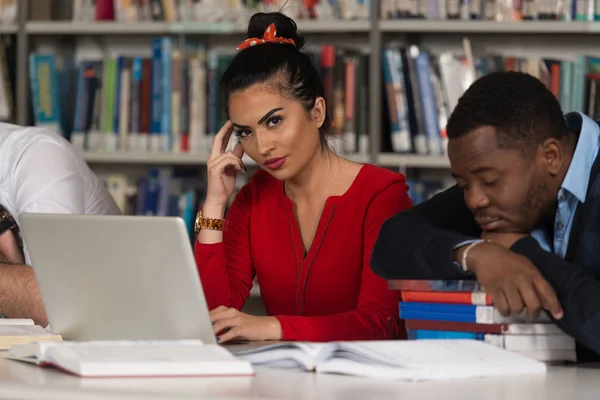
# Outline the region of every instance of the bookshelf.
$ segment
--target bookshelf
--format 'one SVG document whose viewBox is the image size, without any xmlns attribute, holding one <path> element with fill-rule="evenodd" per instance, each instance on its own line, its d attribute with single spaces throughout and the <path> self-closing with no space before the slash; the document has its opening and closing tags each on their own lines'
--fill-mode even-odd
<svg viewBox="0 0 600 400">
<path fill-rule="evenodd" d="M 527 21 L 519 22 L 467 21 L 452 20 L 440 21 L 412 20 L 388 20 L 379 22 L 378 29 L 384 33 L 408 33 L 431 34 L 456 33 L 465 34 L 475 33 L 482 34 L 514 34 L 523 35 L 540 34 L 545 35 L 568 34 L 590 34 L 594 32 L 593 28 L 598 24 L 575 21 Z"/>
<path fill-rule="evenodd" d="M 84 35 L 88 36 L 93 35 L 163 35 L 171 33 L 170 24 L 153 22 L 141 22 L 133 24 L 114 22 L 98 22 L 90 23 L 74 22 L 52 21 L 32 21 L 26 23 L 24 27 L 25 33 L 29 35 L 58 35 L 79 36 Z"/>
<path fill-rule="evenodd" d="M 125 152 L 84 152 L 83 157 L 88 163 L 97 165 L 106 164 L 114 164 L 155 165 L 204 165 L 208 158 L 208 154 L 190 153 L 147 153 Z M 382 166 L 391 167 L 445 169 L 449 168 L 449 163 L 446 157 L 442 156 L 424 156 L 408 154 L 407 155 L 390 153 L 379 153 L 375 163 Z M 346 157 L 353 161 L 362 163 L 371 162 L 369 156 L 365 154 L 350 154 Z M 246 166 L 252 166 L 256 164 L 253 161 L 245 156 L 243 160 Z"/>
<path fill-rule="evenodd" d="M 18 28 L 16 24 L 9 24 L 7 25 L 0 25 L 0 34 L 16 34 L 18 30 Z"/>
<path fill-rule="evenodd" d="M 600 23 L 572 21 L 539 21 L 505 22 L 441 20 L 437 21 L 404 19 L 396 20 L 379 20 L 377 13 L 372 13 L 372 20 L 340 21 L 298 21 L 299 30 L 304 34 L 316 36 L 350 34 L 364 36 L 371 51 L 369 62 L 370 70 L 369 98 L 374 110 L 381 108 L 381 62 L 379 53 L 388 40 L 387 36 L 408 35 L 478 34 L 483 35 L 594 35 L 600 32 Z M 19 16 L 16 25 L 0 26 L 0 34 L 17 34 L 17 46 L 21 57 L 17 57 L 17 124 L 31 124 L 25 110 L 29 101 L 27 69 L 28 64 L 26 56 L 30 50 L 30 41 L 38 37 L 50 38 L 91 36 L 105 38 L 124 36 L 174 35 L 179 36 L 202 35 L 217 36 L 243 35 L 244 27 L 238 24 L 226 23 L 215 23 L 209 24 L 193 22 L 166 23 L 156 22 L 123 23 L 117 22 L 105 22 L 85 23 L 65 21 L 28 21 L 24 18 L 32 4 L 30 0 L 19 3 Z M 442 169 L 448 167 L 448 161 L 443 157 L 379 153 L 381 131 L 380 116 L 376 111 L 369 114 L 369 154 L 357 155 L 353 158 L 388 166 L 401 166 L 407 168 L 425 168 Z M 85 153 L 85 159 L 92 164 L 196 164 L 200 165 L 205 162 L 206 156 L 187 154 Z M 379 8 L 379 1 L 372 1 L 373 7 Z"/>
<path fill-rule="evenodd" d="M 368 149 L 366 153 L 344 155 L 358 162 L 368 162 L 395 169 L 414 171 L 417 175 L 430 174 L 448 176 L 449 163 L 447 157 L 385 152 L 381 150 L 383 126 L 381 110 L 386 107 L 383 84 L 382 51 L 392 42 L 424 45 L 436 52 L 450 48 L 460 49 L 462 36 L 472 39 L 474 52 L 485 53 L 498 48 L 525 57 L 534 49 L 544 56 L 570 58 L 577 54 L 593 54 L 600 28 L 600 21 L 566 21 L 538 20 L 514 22 L 508 21 L 402 19 L 381 19 L 378 12 L 373 12 L 368 20 L 297 20 L 300 33 L 305 35 L 308 44 L 321 44 L 330 42 L 357 44 L 368 50 L 369 75 L 368 80 Z M 224 47 L 230 49 L 244 36 L 245 24 L 228 22 L 209 23 L 189 22 L 138 22 L 132 23 L 114 22 L 28 21 L 27 16 L 35 0 L 19 1 L 18 16 L 15 24 L 0 25 L 0 34 L 14 35 L 17 49 L 16 64 L 16 122 L 23 125 L 32 124 L 30 113 L 29 62 L 28 57 L 39 42 L 52 43 L 56 46 L 73 49 L 78 41 L 85 40 L 100 44 L 100 48 L 109 50 L 113 43 L 134 42 L 131 46 L 119 47 L 123 53 L 138 46 L 150 47 L 149 38 L 153 36 L 171 36 L 178 43 L 182 43 L 188 38 L 201 38 L 210 47 Z M 207 154 L 182 153 L 94 152 L 85 151 L 84 158 L 96 170 L 139 168 L 149 165 L 202 167 L 206 162 Z M 378 10 L 383 1 L 371 0 L 372 9 Z M 248 167 L 254 164 L 249 160 L 245 160 Z"/>
</svg>

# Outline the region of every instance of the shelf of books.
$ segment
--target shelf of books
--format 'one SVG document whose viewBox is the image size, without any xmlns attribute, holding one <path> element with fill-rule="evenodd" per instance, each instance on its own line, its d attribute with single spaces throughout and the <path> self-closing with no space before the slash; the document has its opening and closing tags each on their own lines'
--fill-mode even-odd
<svg viewBox="0 0 600 400">
<path fill-rule="evenodd" d="M 578 21 L 483 21 L 471 20 L 467 21 L 463 20 L 415 20 L 399 19 L 397 20 L 382 20 L 379 24 L 379 29 L 383 32 L 410 33 L 435 34 L 448 33 L 468 33 L 511 34 L 582 34 L 591 32 L 590 24 Z"/>
<path fill-rule="evenodd" d="M 154 153 L 132 152 L 84 152 L 83 156 L 86 161 L 91 164 L 129 164 L 152 165 L 205 165 L 208 158 L 208 153 Z"/>
<path fill-rule="evenodd" d="M 137 22 L 133 23 L 117 22 L 106 22 L 98 21 L 88 22 L 66 21 L 30 21 L 25 26 L 25 30 L 28 34 L 35 35 L 71 35 L 75 36 L 84 35 L 162 35 L 170 32 L 169 24 L 161 22 Z"/>
<path fill-rule="evenodd" d="M 236 40 L 243 37 L 249 16 L 256 10 L 275 11 L 283 7 L 297 22 L 300 34 L 308 34 L 305 49 L 327 85 L 326 99 L 332 110 L 336 152 L 354 161 L 405 171 L 416 204 L 442 189 L 450 179 L 444 127 L 460 96 L 475 79 L 495 70 L 523 70 L 541 79 L 557 97 L 565 111 L 580 110 L 600 119 L 600 60 L 593 44 L 594 34 L 600 32 L 596 14 L 569 15 L 570 7 L 558 13 L 547 12 L 540 0 L 519 2 L 507 9 L 487 7 L 500 4 L 500 0 L 485 0 L 480 8 L 464 9 L 465 2 L 460 3 L 461 10 L 416 7 L 423 15 L 412 15 L 414 3 L 391 1 L 318 1 L 308 10 L 303 1 L 285 0 L 243 2 L 257 6 L 251 10 L 239 2 L 162 0 L 159 12 L 143 6 L 149 2 L 98 0 L 91 2 L 72 1 L 74 9 L 61 21 L 40 17 L 21 26 L 27 36 L 27 59 L 12 68 L 22 80 L 15 93 L 26 92 L 32 101 L 33 117 L 27 124 L 41 124 L 50 122 L 83 153 L 85 159 L 104 179 L 125 213 L 149 215 L 181 214 L 190 224 L 205 191 L 204 169 L 213 136 L 227 119 L 218 90 L 218 79 L 235 53 Z M 0 24 L 0 32 L 17 32 L 16 26 Z M 257 167 L 247 156 L 243 159 L 251 174 Z M 156 192 L 170 192 L 159 205 Z M 54 4 L 57 0 L 35 0 L 37 9 L 43 3 Z M 29 98 L 15 107 L 30 108 Z M 173 9 L 177 3 L 193 9 Z M 365 3 L 379 8 L 365 9 Z M 245 173 L 239 185 L 250 177 Z"/>
<path fill-rule="evenodd" d="M 442 155 L 438 156 L 419 155 L 411 154 L 382 153 L 378 155 L 376 163 L 377 162 L 378 165 L 386 167 L 413 168 L 446 169 L 451 166 L 447 157 Z"/>
<path fill-rule="evenodd" d="M 208 159 L 208 153 L 158 153 L 136 152 L 112 152 L 98 151 L 96 152 L 83 152 L 84 159 L 90 164 L 124 164 L 137 165 L 169 165 L 174 166 L 181 165 L 205 165 Z M 343 156 L 355 162 L 364 163 L 370 162 L 368 154 L 349 154 Z M 419 157 L 409 156 L 408 165 L 423 166 L 427 166 L 426 157 L 418 161 Z M 399 162 L 395 163 L 394 157 L 388 157 L 388 165 L 393 166 L 403 165 L 405 160 L 401 157 Z M 246 166 L 253 166 L 257 164 L 245 154 L 242 160 Z M 437 167 L 437 160 L 432 159 L 431 167 Z"/>
<path fill-rule="evenodd" d="M 370 21 L 366 20 L 339 20 L 331 18 L 324 20 L 301 20 L 297 21 L 298 30 L 303 33 L 307 34 L 314 33 L 352 33 L 369 32 L 370 28 Z M 188 21 L 169 24 L 169 30 L 171 33 L 194 34 L 234 34 L 238 33 L 241 34 L 245 32 L 245 23 L 219 22 L 215 23 Z"/>
<path fill-rule="evenodd" d="M 600 23 L 575 21 L 482 21 L 397 19 L 379 21 L 375 30 L 384 33 L 401 33 L 440 34 L 447 33 L 466 34 L 470 33 L 487 34 L 593 34 L 600 33 Z M 25 32 L 31 35 L 127 35 L 191 34 L 220 35 L 242 34 L 246 31 L 243 25 L 229 22 L 200 22 L 192 21 L 168 23 L 162 22 L 134 21 L 130 22 L 98 21 L 81 22 L 75 21 L 30 21 L 25 24 Z M 342 21 L 332 19 L 324 21 L 314 20 L 298 21 L 298 30 L 306 34 L 333 33 L 369 33 L 371 29 L 371 22 L 366 20 Z M 18 31 L 17 25 L 0 25 L 0 33 L 10 34 Z"/>
<path fill-rule="evenodd" d="M 74 36 L 87 35 L 145 35 L 182 34 L 195 35 L 199 34 L 220 35 L 242 34 L 246 31 L 244 26 L 227 22 L 218 22 L 214 23 L 193 21 L 174 23 L 133 21 L 129 23 L 121 22 L 111 22 L 95 21 L 91 22 L 63 21 L 36 21 L 25 24 L 25 31 L 31 35 L 70 35 Z M 325 21 L 309 21 L 298 21 L 298 29 L 305 34 L 316 33 L 351 33 L 370 32 L 370 21 L 339 21 L 335 20 Z M 0 26 L 0 33 L 4 32 L 13 33 L 17 31 L 16 27 L 9 26 L 5 27 Z"/>
<path fill-rule="evenodd" d="M 0 24 L 0 34 L 16 34 L 18 31 L 18 29 L 16 25 L 12 24 Z"/>
</svg>

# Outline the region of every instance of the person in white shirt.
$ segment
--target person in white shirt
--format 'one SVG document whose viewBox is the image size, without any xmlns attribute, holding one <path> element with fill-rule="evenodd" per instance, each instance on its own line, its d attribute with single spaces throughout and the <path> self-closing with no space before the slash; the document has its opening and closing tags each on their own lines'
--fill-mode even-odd
<svg viewBox="0 0 600 400">
<path fill-rule="evenodd" d="M 19 227 L 19 214 L 24 213 L 113 214 L 121 214 L 120 210 L 101 180 L 93 173 L 76 149 L 64 137 L 43 128 L 25 127 L 0 122 L 0 315 L 11 318 L 32 318 L 37 325 L 47 326 L 47 319 L 26 248 L 22 242 L 22 237 Z"/>
</svg>

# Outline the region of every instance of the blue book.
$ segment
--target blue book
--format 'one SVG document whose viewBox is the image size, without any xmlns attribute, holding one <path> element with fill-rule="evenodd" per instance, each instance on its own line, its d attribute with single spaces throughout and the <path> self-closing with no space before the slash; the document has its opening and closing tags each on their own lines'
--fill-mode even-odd
<svg viewBox="0 0 600 400">
<path fill-rule="evenodd" d="M 432 72 L 428 53 L 424 52 L 419 54 L 416 58 L 416 69 L 419 89 L 421 93 L 421 105 L 424 117 L 425 129 L 428 145 L 427 147 L 430 155 L 439 155 L 443 154 L 443 150 L 438 119 L 438 114 L 433 85 L 431 81 Z"/>
<path fill-rule="evenodd" d="M 480 340 L 484 340 L 484 334 L 480 333 L 470 332 L 442 331 L 430 330 L 409 330 L 407 331 L 408 339 L 413 340 L 436 339 L 461 339 Z"/>
<path fill-rule="evenodd" d="M 151 140 L 150 147 L 152 151 L 160 151 L 160 139 L 162 131 L 163 99 L 163 82 L 162 59 L 162 43 L 160 38 L 154 38 L 152 41 L 152 45 L 151 92 L 151 110 L 150 114 L 151 118 L 150 129 L 150 134 Z"/>
<path fill-rule="evenodd" d="M 161 49 L 162 77 L 162 113 L 160 121 L 161 121 L 161 151 L 169 152 L 173 150 L 172 117 L 172 78 L 172 55 L 173 45 L 171 37 L 163 37 L 161 40 L 162 51 Z"/>
<path fill-rule="evenodd" d="M 527 315 L 526 311 L 517 316 L 504 317 L 492 306 L 484 306 L 453 304 L 434 303 L 399 302 L 400 314 L 400 319 L 411 320 L 430 320 L 450 322 L 465 322 L 487 324 L 494 324 L 535 322 L 550 321 L 549 317 L 545 314 L 541 314 L 539 318 L 535 321 L 531 320 Z"/>
<path fill-rule="evenodd" d="M 31 84 L 31 91 L 33 107 L 34 125 L 40 127 L 45 127 L 57 133 L 62 134 L 60 123 L 60 110 L 58 100 L 58 88 L 56 66 L 54 55 L 44 54 L 31 54 L 29 57 L 29 76 Z"/>
</svg>

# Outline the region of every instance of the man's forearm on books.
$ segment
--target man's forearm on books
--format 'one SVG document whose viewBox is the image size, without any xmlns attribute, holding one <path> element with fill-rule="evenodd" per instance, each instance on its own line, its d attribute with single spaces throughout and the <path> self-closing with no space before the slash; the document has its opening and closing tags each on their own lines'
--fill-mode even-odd
<svg viewBox="0 0 600 400">
<path fill-rule="evenodd" d="M 37 324 L 45 327 L 48 323 L 47 318 L 33 270 L 30 266 L 19 264 L 12 264 L 0 263 L 0 314 L 10 318 L 30 318 Z"/>
</svg>

